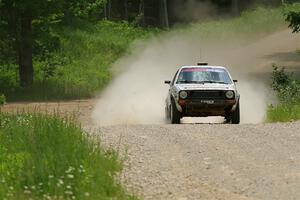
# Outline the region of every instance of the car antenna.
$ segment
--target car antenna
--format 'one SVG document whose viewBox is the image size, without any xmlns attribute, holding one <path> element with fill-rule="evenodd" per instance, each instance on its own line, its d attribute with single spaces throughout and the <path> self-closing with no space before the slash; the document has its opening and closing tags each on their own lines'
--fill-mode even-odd
<svg viewBox="0 0 300 200">
<path fill-rule="evenodd" d="M 209 64 L 205 62 L 199 62 L 196 64 L 199 66 L 206 66 Z M 202 50 L 200 46 L 200 61 L 202 60 Z"/>
</svg>

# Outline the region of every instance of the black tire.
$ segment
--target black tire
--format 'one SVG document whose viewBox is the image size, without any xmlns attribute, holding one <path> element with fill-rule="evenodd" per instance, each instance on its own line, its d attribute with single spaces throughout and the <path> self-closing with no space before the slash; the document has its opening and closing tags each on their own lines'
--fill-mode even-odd
<svg viewBox="0 0 300 200">
<path fill-rule="evenodd" d="M 170 120 L 172 124 L 180 124 L 181 114 L 177 109 L 174 101 L 172 100 L 171 104 L 170 113 Z"/>
<path fill-rule="evenodd" d="M 232 124 L 239 124 L 240 122 L 240 108 L 239 101 L 236 108 L 236 109 L 232 114 L 232 120 L 231 118 Z"/>
<path fill-rule="evenodd" d="M 223 122 L 227 124 L 231 123 L 231 115 L 227 114 L 226 114 L 225 118 L 225 122 Z"/>
<path fill-rule="evenodd" d="M 165 121 L 167 124 L 170 120 L 170 112 L 167 106 L 165 108 Z"/>
</svg>

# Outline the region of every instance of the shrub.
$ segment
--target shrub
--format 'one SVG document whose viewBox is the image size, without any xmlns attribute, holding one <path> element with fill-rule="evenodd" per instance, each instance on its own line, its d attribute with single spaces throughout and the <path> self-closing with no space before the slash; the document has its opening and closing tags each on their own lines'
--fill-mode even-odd
<svg viewBox="0 0 300 200">
<path fill-rule="evenodd" d="M 288 74 L 286 73 L 284 68 L 279 69 L 278 67 L 274 65 L 273 67 L 272 80 L 272 87 L 273 89 L 276 93 L 279 100 L 281 104 L 286 104 L 284 105 L 292 104 L 292 105 L 300 103 L 300 82 L 297 80 L 293 78 L 293 74 Z"/>
<path fill-rule="evenodd" d="M 279 102 L 276 106 L 271 105 L 268 107 L 267 114 L 267 122 L 284 122 L 296 120 L 300 120 L 300 82 L 294 78 L 293 74 L 286 73 L 284 68 L 279 68 L 275 65 L 273 66 L 272 83 L 272 87 L 278 98 Z"/>
<path fill-rule="evenodd" d="M 0 95 L 0 106 L 6 103 L 6 99 L 4 95 L 2 95 L 4 94 Z"/>
</svg>

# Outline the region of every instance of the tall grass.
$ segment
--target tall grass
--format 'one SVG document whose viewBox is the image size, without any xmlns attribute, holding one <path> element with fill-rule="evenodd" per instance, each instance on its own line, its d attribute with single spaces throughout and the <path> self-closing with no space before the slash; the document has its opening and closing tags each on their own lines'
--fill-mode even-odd
<svg viewBox="0 0 300 200">
<path fill-rule="evenodd" d="M 268 107 L 267 114 L 267 122 L 287 122 L 291 121 L 300 120 L 300 102 L 299 104 L 287 105 L 280 104 L 275 106 L 271 105 Z"/>
<path fill-rule="evenodd" d="M 122 166 L 115 152 L 111 151 L 104 151 L 99 144 L 95 142 L 85 135 L 78 126 L 73 123 L 71 119 L 61 119 L 55 116 L 44 116 L 40 114 L 6 114 L 0 113 L 0 199 L 10 199 L 14 200 L 25 199 L 90 199 L 135 199 L 134 197 L 127 194 L 116 181 L 116 174 L 120 171 Z"/>
</svg>

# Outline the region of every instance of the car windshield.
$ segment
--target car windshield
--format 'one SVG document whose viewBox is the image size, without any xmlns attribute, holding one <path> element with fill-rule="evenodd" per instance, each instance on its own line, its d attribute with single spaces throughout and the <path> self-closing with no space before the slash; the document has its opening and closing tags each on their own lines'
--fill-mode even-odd
<svg viewBox="0 0 300 200">
<path fill-rule="evenodd" d="M 223 69 L 219 68 L 183 68 L 180 73 L 179 75 L 176 83 L 184 84 L 197 83 L 212 83 L 227 84 L 231 84 L 232 82 L 230 77 L 227 71 Z"/>
</svg>

